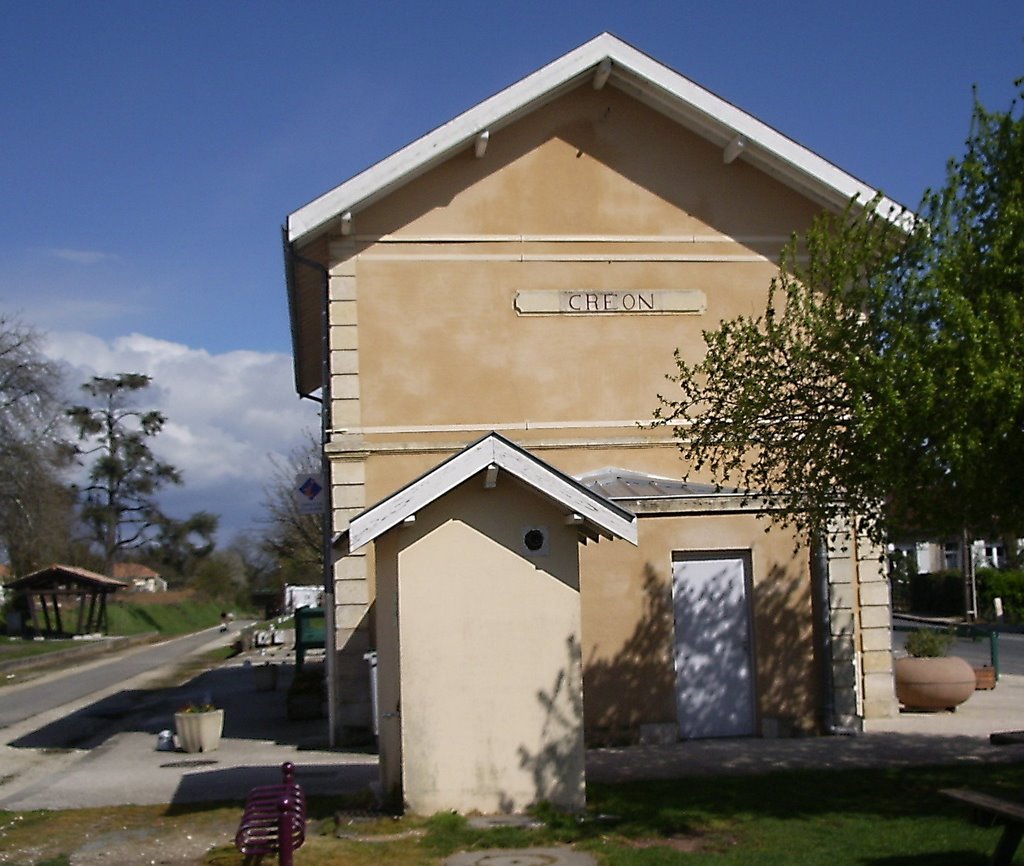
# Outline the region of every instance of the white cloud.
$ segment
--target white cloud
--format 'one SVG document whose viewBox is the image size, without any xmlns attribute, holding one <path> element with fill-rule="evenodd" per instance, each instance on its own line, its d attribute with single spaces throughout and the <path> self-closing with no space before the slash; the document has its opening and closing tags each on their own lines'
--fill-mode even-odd
<svg viewBox="0 0 1024 866">
<path fill-rule="evenodd" d="M 93 250 L 80 250 L 68 248 L 52 248 L 47 250 L 48 254 L 56 258 L 78 264 L 85 264 L 89 265 L 109 261 L 117 260 L 119 257 L 114 254 Z"/>
<path fill-rule="evenodd" d="M 158 409 L 168 418 L 164 429 L 153 441 L 154 451 L 182 471 L 185 487 L 167 496 L 181 516 L 200 509 L 222 513 L 222 541 L 259 520 L 262 492 L 272 476 L 272 455 L 283 457 L 301 441 L 304 430 L 318 427 L 318 404 L 299 400 L 293 389 L 291 357 L 280 353 L 235 351 L 219 354 L 135 333 L 109 341 L 81 332 L 50 332 L 47 341 L 47 354 L 69 366 L 68 382 L 75 388 L 92 376 L 129 372 L 148 374 L 154 383 L 140 398 L 140 407 Z M 68 396 L 76 402 L 81 395 L 76 391 Z"/>
</svg>

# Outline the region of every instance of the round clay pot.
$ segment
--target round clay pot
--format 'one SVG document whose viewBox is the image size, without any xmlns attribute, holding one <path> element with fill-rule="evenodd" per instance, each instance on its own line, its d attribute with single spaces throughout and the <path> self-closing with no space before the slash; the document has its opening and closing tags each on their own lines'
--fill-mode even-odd
<svg viewBox="0 0 1024 866">
<path fill-rule="evenodd" d="M 918 710 L 952 710 L 969 698 L 975 690 L 976 680 L 973 668 L 964 660 L 958 657 L 932 657 L 926 658 L 906 657 L 895 660 L 895 684 L 897 700 L 907 709 Z"/>
</svg>

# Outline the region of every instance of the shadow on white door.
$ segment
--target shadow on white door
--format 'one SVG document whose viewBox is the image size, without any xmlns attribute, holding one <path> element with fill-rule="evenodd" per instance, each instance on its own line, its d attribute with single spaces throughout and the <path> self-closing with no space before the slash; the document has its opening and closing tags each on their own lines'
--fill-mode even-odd
<svg viewBox="0 0 1024 866">
<path fill-rule="evenodd" d="M 709 738 L 753 735 L 756 731 L 749 594 L 750 576 L 750 556 L 748 551 L 701 551 L 673 553 L 673 601 L 675 621 L 675 662 L 677 693 L 677 710 L 681 736 L 685 738 Z"/>
</svg>

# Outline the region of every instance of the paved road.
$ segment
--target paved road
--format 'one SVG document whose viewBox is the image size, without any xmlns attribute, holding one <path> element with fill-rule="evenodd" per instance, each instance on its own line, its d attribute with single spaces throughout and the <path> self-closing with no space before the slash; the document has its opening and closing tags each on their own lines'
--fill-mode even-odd
<svg viewBox="0 0 1024 866">
<path fill-rule="evenodd" d="M 1009 674 L 1024 675 L 1024 634 L 1002 632 L 998 637 L 999 669 L 1001 674 Z M 949 653 L 963 658 L 973 666 L 989 665 L 991 652 L 989 638 L 983 638 L 976 641 L 964 638 L 958 638 Z M 894 617 L 894 623 L 898 628 L 893 634 L 894 649 L 902 651 L 905 639 L 910 630 L 920 627 L 920 623 Z"/>
<path fill-rule="evenodd" d="M 81 664 L 75 663 L 68 669 L 57 674 L 52 673 L 23 685 L 4 688 L 0 693 L 0 729 L 7 728 L 25 720 L 103 691 L 140 675 L 174 663 L 219 637 L 219 628 L 213 628 L 195 634 L 131 650 L 113 657 L 107 656 Z"/>
</svg>

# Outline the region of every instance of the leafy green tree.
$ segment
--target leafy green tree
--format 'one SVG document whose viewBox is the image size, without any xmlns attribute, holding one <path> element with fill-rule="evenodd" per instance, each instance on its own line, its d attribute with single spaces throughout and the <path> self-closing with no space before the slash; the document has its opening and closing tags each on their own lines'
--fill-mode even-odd
<svg viewBox="0 0 1024 866">
<path fill-rule="evenodd" d="M 238 605 L 248 608 L 244 564 L 238 554 L 232 551 L 216 551 L 199 562 L 189 584 L 201 598 L 217 601 L 232 607 Z"/>
<path fill-rule="evenodd" d="M 90 539 L 101 553 L 107 569 L 127 551 L 154 544 L 176 549 L 179 557 L 188 539 L 198 535 L 209 540 L 216 528 L 216 517 L 201 512 L 182 523 L 167 517 L 158 506 L 155 495 L 168 485 L 180 485 L 182 480 L 178 469 L 154 456 L 149 441 L 161 432 L 166 420 L 160 411 L 138 409 L 135 404 L 138 394 L 150 385 L 152 379 L 144 374 L 122 373 L 107 377 L 95 376 L 81 387 L 90 398 L 89 403 L 72 407 L 67 413 L 80 439 L 74 450 L 78 459 L 89 463 L 88 483 L 82 486 L 80 513 Z M 192 554 L 202 549 L 203 542 L 199 542 Z"/>
<path fill-rule="evenodd" d="M 157 523 L 157 537 L 147 546 L 146 557 L 154 566 L 158 566 L 163 576 L 183 583 L 200 562 L 213 553 L 216 547 L 216 535 L 219 525 L 218 516 L 205 511 L 198 511 L 181 521 L 162 514 Z"/>
<path fill-rule="evenodd" d="M 55 561 L 68 561 L 73 514 L 73 501 L 63 476 L 67 463 L 62 445 L 65 430 L 62 394 L 64 375 L 62 368 L 42 354 L 40 333 L 19 321 L 0 314 L 0 546 L 6 553 L 14 574 L 24 574 Z"/>
<path fill-rule="evenodd" d="M 925 196 L 917 217 L 852 204 L 843 215 L 822 215 L 804 236 L 787 244 L 763 314 L 731 320 L 704 334 L 707 355 L 692 363 L 676 353 L 678 393 L 661 397 L 655 423 L 672 424 L 683 454 L 696 471 L 706 470 L 721 482 L 762 498 L 774 519 L 810 537 L 823 535 L 839 521 L 854 520 L 874 541 L 884 541 L 893 525 L 937 532 L 1020 533 L 1024 528 L 1024 238 L 1024 121 L 1017 101 L 1005 112 L 989 112 L 977 103 L 964 157 L 949 164 L 946 186 Z"/>
<path fill-rule="evenodd" d="M 915 335 L 925 370 L 930 399 L 925 442 L 916 454 L 920 489 L 931 501 L 920 513 L 934 529 L 947 532 L 962 527 L 971 535 L 1021 534 L 1024 525 L 1024 241 L 1024 91 L 1006 112 L 991 112 L 976 102 L 964 156 L 949 164 L 947 185 L 926 197 L 922 211 L 927 227 L 915 268 L 905 274 L 906 293 L 926 313 Z M 914 517 L 920 509 L 916 503 L 908 503 L 902 517 Z"/>
</svg>

